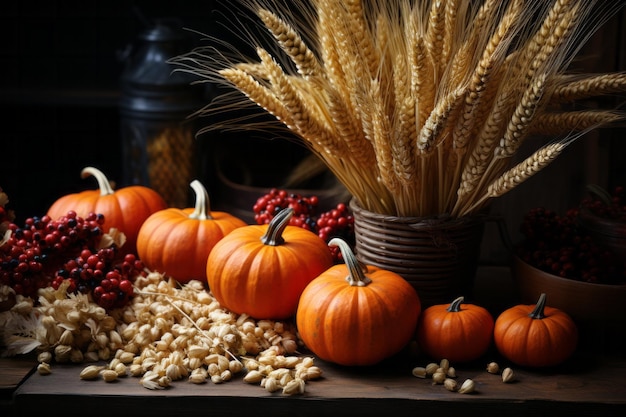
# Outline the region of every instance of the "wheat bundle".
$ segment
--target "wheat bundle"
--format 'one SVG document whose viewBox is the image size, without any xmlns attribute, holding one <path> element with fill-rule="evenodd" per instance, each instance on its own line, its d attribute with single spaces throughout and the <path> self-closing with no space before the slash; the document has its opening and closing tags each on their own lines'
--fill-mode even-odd
<svg viewBox="0 0 626 417">
<path fill-rule="evenodd" d="M 345 186 L 363 208 L 377 213 L 400 216 L 427 216 L 444 213 L 461 217 L 483 209 L 495 198 L 509 191 L 553 161 L 565 148 L 588 131 L 624 120 L 624 115 L 610 109 L 574 111 L 563 104 L 595 96 L 626 91 L 626 73 L 589 74 L 567 74 L 568 67 L 584 43 L 619 7 L 618 3 L 589 0 L 494 0 L 474 1 L 452 0 L 422 1 L 394 0 L 314 0 L 298 3 L 298 13 L 292 13 L 283 3 L 267 0 L 249 0 L 242 3 L 251 8 L 272 37 L 275 48 L 264 47 L 251 36 L 248 42 L 257 49 L 255 58 L 220 51 L 216 46 L 200 47 L 174 60 L 180 67 L 213 82 L 228 83 L 243 95 L 223 97 L 218 106 L 206 106 L 205 112 L 227 111 L 247 102 L 262 107 L 315 153 Z M 550 134 L 552 139 L 522 163 L 512 167 L 511 160 L 527 137 L 536 133 Z"/>
</svg>

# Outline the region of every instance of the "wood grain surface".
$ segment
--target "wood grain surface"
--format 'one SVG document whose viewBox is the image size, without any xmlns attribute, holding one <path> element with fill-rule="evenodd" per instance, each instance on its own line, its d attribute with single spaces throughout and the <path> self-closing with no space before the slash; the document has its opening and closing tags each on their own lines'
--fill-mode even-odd
<svg viewBox="0 0 626 417">
<path fill-rule="evenodd" d="M 423 360 L 403 355 L 391 359 L 377 366 L 362 368 L 347 368 L 315 360 L 325 373 L 320 380 L 308 382 L 304 395 L 286 396 L 280 393 L 268 393 L 259 386 L 245 383 L 240 376 L 221 384 L 208 383 L 199 386 L 186 381 L 174 381 L 169 389 L 150 391 L 141 385 L 138 378 L 124 377 L 113 383 L 80 380 L 79 375 L 83 365 L 54 365 L 52 374 L 43 376 L 35 373 L 17 388 L 14 394 L 15 415 L 42 415 L 54 410 L 66 416 L 109 416 L 117 409 L 125 415 L 171 416 L 198 413 L 209 415 L 248 416 L 253 415 L 296 416 L 344 415 L 377 416 L 391 414 L 395 416 L 413 416 L 427 412 L 488 416 L 570 415 L 625 416 L 626 411 L 626 360 L 622 355 L 617 357 L 580 354 L 558 368 L 539 370 L 513 368 L 517 377 L 513 383 L 503 384 L 499 376 L 486 373 L 483 362 L 457 366 L 458 382 L 462 383 L 468 377 L 476 382 L 476 392 L 469 394 L 450 392 L 440 385 L 432 385 L 432 380 L 413 377 L 411 373 L 413 366 L 424 365 Z"/>
</svg>

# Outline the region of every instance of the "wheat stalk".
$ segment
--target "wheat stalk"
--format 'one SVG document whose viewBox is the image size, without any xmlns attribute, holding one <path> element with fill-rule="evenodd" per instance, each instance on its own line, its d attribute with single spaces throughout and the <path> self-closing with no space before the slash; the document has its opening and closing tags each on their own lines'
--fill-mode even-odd
<svg viewBox="0 0 626 417">
<path fill-rule="evenodd" d="M 252 38 L 250 43 L 257 48 L 259 62 L 218 51 L 218 47 L 198 48 L 176 60 L 184 69 L 212 81 L 222 79 L 244 94 L 242 98 L 263 108 L 306 144 L 330 169 L 365 209 L 389 215 L 422 216 L 446 213 L 456 216 L 470 215 L 484 209 L 490 200 L 510 191 L 552 162 L 580 134 L 625 120 L 624 113 L 602 109 L 575 111 L 560 106 L 589 98 L 626 91 L 626 73 L 568 75 L 567 68 L 584 41 L 619 8 L 594 0 L 488 0 L 473 2 L 458 0 L 311 0 L 311 8 L 303 6 L 303 21 L 294 21 L 287 8 L 274 0 L 242 0 L 258 17 L 279 47 L 271 50 Z M 509 164 L 529 135 L 565 136 L 560 140 L 541 148 L 522 163 L 510 169 Z M 233 95 L 222 101 L 220 111 L 236 106 Z"/>
</svg>

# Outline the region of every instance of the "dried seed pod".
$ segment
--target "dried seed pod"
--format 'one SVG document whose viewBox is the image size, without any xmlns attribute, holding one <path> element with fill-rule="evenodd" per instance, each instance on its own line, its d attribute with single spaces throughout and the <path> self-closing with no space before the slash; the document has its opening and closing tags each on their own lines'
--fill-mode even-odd
<svg viewBox="0 0 626 417">
<path fill-rule="evenodd" d="M 434 363 L 428 363 L 425 368 L 427 376 L 432 376 L 437 370 L 440 366 L 438 364 Z"/>
<path fill-rule="evenodd" d="M 444 358 L 444 359 L 441 360 L 440 363 L 439 367 L 445 372 L 447 372 L 450 366 L 449 360 Z"/>
<path fill-rule="evenodd" d="M 52 359 L 52 354 L 48 351 L 44 351 L 40 353 L 39 353 L 37 357 L 37 361 L 40 363 L 50 363 Z"/>
<path fill-rule="evenodd" d="M 215 384 L 220 384 L 224 382 L 224 380 L 221 375 L 217 374 L 219 375 L 211 375 L 211 382 Z"/>
<path fill-rule="evenodd" d="M 105 368 L 103 366 L 89 365 L 82 370 L 80 374 L 80 379 L 87 380 L 92 380 L 96 379 L 99 375 L 101 370 Z"/>
<path fill-rule="evenodd" d="M 243 380 L 248 383 L 260 383 L 260 382 L 263 378 L 264 377 L 262 373 L 256 370 L 254 370 L 247 372 L 248 373 L 244 376 Z"/>
<path fill-rule="evenodd" d="M 229 363 L 229 369 L 232 374 L 236 374 L 242 371 L 244 366 L 243 367 L 243 363 L 238 360 L 231 360 Z"/>
<path fill-rule="evenodd" d="M 472 392 L 475 391 L 475 382 L 471 379 L 466 379 L 458 390 L 459 393 L 463 394 L 467 394 Z"/>
<path fill-rule="evenodd" d="M 284 387 L 288 385 L 291 381 L 295 380 L 295 378 L 290 374 L 292 373 L 287 372 L 282 375 L 279 380 L 279 384 Z"/>
<path fill-rule="evenodd" d="M 127 375 L 127 366 L 121 362 L 117 364 L 113 370 L 117 373 L 118 377 L 122 377 Z"/>
<path fill-rule="evenodd" d="M 283 386 L 283 390 L 282 393 L 286 395 L 290 395 L 301 394 L 303 391 L 303 381 L 298 379 L 292 379 L 292 380 L 287 383 L 287 384 Z"/>
<path fill-rule="evenodd" d="M 487 372 L 488 372 L 492 374 L 496 374 L 498 373 L 500 369 L 498 363 L 494 362 L 490 362 L 487 366 L 486 368 Z"/>
<path fill-rule="evenodd" d="M 441 371 L 436 371 L 432 376 L 433 384 L 443 384 L 446 379 L 446 375 L 445 373 Z"/>
<path fill-rule="evenodd" d="M 301 359 L 296 356 L 291 356 L 287 357 L 284 357 L 283 366 L 286 368 L 293 369 L 299 362 L 300 364 L 300 360 Z"/>
<path fill-rule="evenodd" d="M 139 364 L 131 364 L 129 368 L 129 372 L 131 376 L 136 377 L 142 376 L 144 373 L 143 367 Z"/>
<path fill-rule="evenodd" d="M 206 377 L 204 374 L 196 372 L 192 372 L 189 376 L 188 380 L 193 383 L 195 384 L 199 384 L 206 383 Z"/>
<path fill-rule="evenodd" d="M 169 387 L 171 383 L 171 379 L 169 377 L 165 376 L 161 376 L 158 380 L 158 385 L 163 388 Z"/>
<path fill-rule="evenodd" d="M 264 386 L 265 390 L 271 393 L 276 391 L 280 388 L 276 379 L 272 377 L 269 377 L 265 379 L 265 381 Z"/>
<path fill-rule="evenodd" d="M 65 362 L 69 361 L 72 349 L 72 347 L 68 345 L 62 345 L 60 344 L 54 347 L 54 356 L 56 361 L 59 362 Z"/>
<path fill-rule="evenodd" d="M 172 380 L 178 380 L 182 378 L 182 374 L 181 369 L 178 365 L 174 364 L 169 364 L 166 369 L 165 374 L 168 377 Z"/>
<path fill-rule="evenodd" d="M 105 369 L 101 371 L 101 375 L 104 381 L 107 382 L 112 382 L 117 380 L 118 376 L 118 374 L 113 370 L 109 369 Z"/>
<path fill-rule="evenodd" d="M 211 376 L 215 375 L 219 375 L 221 372 L 218 365 L 216 363 L 212 363 L 207 366 L 207 368 L 208 374 Z"/>
<path fill-rule="evenodd" d="M 230 370 L 226 369 L 220 375 L 223 381 L 230 381 L 232 378 L 232 374 Z"/>
<path fill-rule="evenodd" d="M 455 380 L 450 378 L 446 378 L 443 383 L 444 387 L 448 390 L 453 392 L 457 390 L 458 384 Z"/>
<path fill-rule="evenodd" d="M 311 366 L 307 368 L 307 378 L 308 380 L 312 380 L 320 378 L 322 374 L 322 369 L 317 366 Z"/>
<path fill-rule="evenodd" d="M 120 354 L 115 356 L 121 361 L 119 362 L 121 362 L 125 364 L 129 364 L 134 361 L 133 360 L 135 356 L 133 353 L 126 351 L 118 351 L 121 352 Z"/>
<path fill-rule="evenodd" d="M 74 341 L 74 335 L 71 330 L 65 329 L 67 330 L 64 330 L 59 339 L 59 344 L 64 345 L 72 345 Z"/>
<path fill-rule="evenodd" d="M 82 351 L 76 348 L 73 348 L 70 353 L 69 360 L 73 363 L 80 363 L 84 362 L 84 356 Z"/>
<path fill-rule="evenodd" d="M 456 369 L 454 367 L 450 366 L 447 371 L 446 374 L 448 377 L 452 378 L 456 378 Z"/>
<path fill-rule="evenodd" d="M 49 363 L 43 362 L 37 366 L 37 372 L 41 375 L 47 375 L 51 374 L 51 368 Z"/>
<path fill-rule="evenodd" d="M 419 378 L 426 378 L 426 369 L 423 367 L 414 367 L 412 370 L 412 375 Z"/>
<path fill-rule="evenodd" d="M 504 383 L 508 383 L 514 380 L 514 373 L 512 369 L 508 367 L 502 371 L 502 380 Z"/>
</svg>

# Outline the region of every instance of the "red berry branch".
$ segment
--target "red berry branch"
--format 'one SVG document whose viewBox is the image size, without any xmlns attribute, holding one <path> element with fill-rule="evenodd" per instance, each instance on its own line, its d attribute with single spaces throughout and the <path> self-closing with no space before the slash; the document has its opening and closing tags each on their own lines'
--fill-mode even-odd
<svg viewBox="0 0 626 417">
<path fill-rule="evenodd" d="M 354 241 L 354 217 L 345 203 L 338 203 L 334 209 L 318 214 L 319 206 L 319 198 L 315 196 L 304 196 L 281 189 L 273 188 L 266 194 L 259 197 L 253 207 L 254 217 L 257 224 L 268 224 L 276 214 L 287 207 L 291 207 L 295 211 L 289 224 L 309 230 L 316 234 L 327 243 L 334 237 L 341 237 L 352 245 Z M 341 253 L 338 247 L 328 247 L 337 263 L 342 261 Z"/>
</svg>

